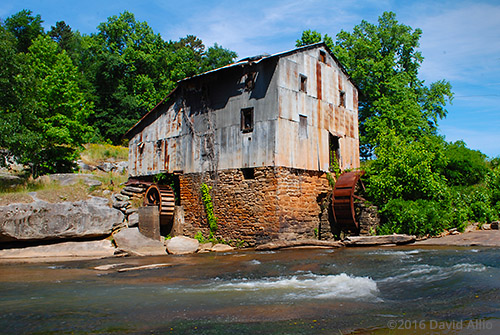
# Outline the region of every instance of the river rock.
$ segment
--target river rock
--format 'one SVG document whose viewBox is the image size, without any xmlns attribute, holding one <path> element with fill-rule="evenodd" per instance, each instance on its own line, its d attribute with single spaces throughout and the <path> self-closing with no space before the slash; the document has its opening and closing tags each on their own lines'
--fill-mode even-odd
<svg viewBox="0 0 500 335">
<path fill-rule="evenodd" d="M 128 208 L 126 207 L 130 204 L 129 203 L 128 201 L 117 201 L 113 202 L 112 206 L 117 209 L 124 208 Z"/>
<path fill-rule="evenodd" d="M 205 243 L 200 243 L 198 251 L 198 253 L 203 253 L 210 252 L 212 251 L 213 243 L 209 242 Z"/>
<path fill-rule="evenodd" d="M 225 244 L 222 244 L 218 243 L 220 244 L 216 244 L 209 250 L 216 252 L 227 252 L 232 251 L 235 249 L 229 245 Z"/>
<path fill-rule="evenodd" d="M 77 160 L 76 163 L 80 171 L 94 171 L 96 168 L 93 166 L 89 165 L 85 163 L 81 160 Z"/>
<path fill-rule="evenodd" d="M 0 250 L 0 258 L 23 258 L 46 257 L 96 257 L 100 258 L 105 257 L 110 257 L 114 255 L 115 249 L 110 240 L 101 240 L 99 241 L 65 242 L 49 245 L 31 247 Z"/>
<path fill-rule="evenodd" d="M 342 242 L 348 246 L 371 246 L 378 245 L 395 244 L 399 245 L 403 244 L 414 243 L 416 240 L 416 236 L 411 235 L 399 234 L 395 234 L 391 235 L 369 236 L 350 236 L 344 239 Z"/>
<path fill-rule="evenodd" d="M 123 174 L 128 171 L 128 161 L 120 161 L 115 164 L 116 168 L 116 172 L 120 174 Z"/>
<path fill-rule="evenodd" d="M 119 250 L 131 255 L 144 256 L 165 255 L 166 253 L 165 247 L 162 242 L 148 238 L 139 232 L 138 228 L 125 228 L 114 234 L 113 233 L 114 240 Z"/>
<path fill-rule="evenodd" d="M 107 162 L 105 162 L 98 166 L 97 167 L 98 169 L 104 172 L 110 172 L 116 169 L 116 166 L 114 164 Z"/>
<path fill-rule="evenodd" d="M 318 247 L 339 248 L 344 246 L 343 242 L 337 241 L 324 240 L 304 239 L 300 240 L 279 240 L 260 245 L 256 247 L 256 250 L 263 251 L 275 250 L 284 248 L 299 247 Z"/>
<path fill-rule="evenodd" d="M 139 214 L 136 212 L 134 212 L 130 214 L 127 219 L 128 221 L 128 227 L 134 227 L 138 226 L 139 222 Z"/>
<path fill-rule="evenodd" d="M 49 203 L 38 199 L 34 202 L 25 204 L 19 203 L 0 207 L 0 242 L 15 241 L 58 240 L 80 238 L 106 237 L 110 235 L 114 227 L 120 225 L 124 219 L 124 215 L 118 210 L 111 208 L 107 205 L 108 200 L 104 198 L 93 197 L 88 200 L 73 202 Z"/>
<path fill-rule="evenodd" d="M 116 193 L 112 195 L 112 200 L 115 201 L 129 201 L 130 199 L 130 197 L 126 195 L 120 194 L 122 193 Z"/>
<path fill-rule="evenodd" d="M 198 250 L 199 246 L 199 241 L 195 239 L 183 236 L 177 236 L 170 239 L 167 244 L 167 249 L 168 253 L 177 255 L 194 253 Z"/>
<path fill-rule="evenodd" d="M 134 194 L 135 193 L 141 193 L 145 191 L 146 189 L 147 188 L 136 186 L 125 186 L 123 190 L 123 191 L 130 192 Z"/>
</svg>

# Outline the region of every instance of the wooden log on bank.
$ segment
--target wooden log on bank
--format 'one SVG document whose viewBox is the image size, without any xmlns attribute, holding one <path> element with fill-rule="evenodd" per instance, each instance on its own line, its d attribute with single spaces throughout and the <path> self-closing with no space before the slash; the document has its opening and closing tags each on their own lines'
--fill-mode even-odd
<svg viewBox="0 0 500 335">
<path fill-rule="evenodd" d="M 256 250 L 260 251 L 264 251 L 275 250 L 285 248 L 298 247 L 311 246 L 320 247 L 339 248 L 344 246 L 344 243 L 337 241 L 326 241 L 322 240 L 304 239 L 306 240 L 281 241 L 277 241 L 271 242 L 257 246 Z"/>
<path fill-rule="evenodd" d="M 347 246 L 372 246 L 392 244 L 400 245 L 412 243 L 416 242 L 416 236 L 412 235 L 398 234 L 391 235 L 371 236 L 350 236 L 345 238 L 342 242 Z"/>
</svg>

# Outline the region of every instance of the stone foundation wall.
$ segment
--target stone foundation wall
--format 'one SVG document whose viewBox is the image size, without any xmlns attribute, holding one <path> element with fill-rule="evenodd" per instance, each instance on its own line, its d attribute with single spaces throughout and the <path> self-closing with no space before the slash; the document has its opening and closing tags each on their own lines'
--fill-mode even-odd
<svg viewBox="0 0 500 335">
<path fill-rule="evenodd" d="M 218 230 L 216 235 L 227 240 L 244 241 L 251 245 L 263 243 L 275 239 L 289 239 L 314 238 L 318 231 L 322 210 L 320 205 L 329 190 L 329 185 L 324 173 L 320 172 L 292 169 L 280 167 L 263 167 L 253 169 L 253 174 L 245 175 L 241 169 L 236 169 L 220 171 L 215 176 L 208 173 L 186 174 L 179 176 L 181 199 L 181 204 L 184 208 L 185 216 L 185 223 L 183 229 L 183 235 L 194 236 L 199 230 L 207 237 L 209 230 L 204 207 L 201 198 L 200 187 L 203 182 L 212 187 L 211 192 L 215 215 L 218 219 Z"/>
</svg>

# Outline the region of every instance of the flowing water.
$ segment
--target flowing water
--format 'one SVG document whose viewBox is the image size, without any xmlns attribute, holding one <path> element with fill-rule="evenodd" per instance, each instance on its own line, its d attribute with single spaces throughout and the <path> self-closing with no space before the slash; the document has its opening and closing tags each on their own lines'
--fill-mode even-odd
<svg viewBox="0 0 500 335">
<path fill-rule="evenodd" d="M 187 256 L 171 256 L 63 262 L 0 264 L 0 333 L 11 334 L 79 334 L 324 334 L 500 334 L 500 248 L 470 248 L 392 247 L 392 248 L 298 249 L 269 252 L 243 251 L 221 254 L 210 253 Z M 116 270 L 157 263 L 171 265 L 155 269 L 120 272 Z M 95 270 L 96 265 L 120 263 L 110 270 Z"/>
</svg>

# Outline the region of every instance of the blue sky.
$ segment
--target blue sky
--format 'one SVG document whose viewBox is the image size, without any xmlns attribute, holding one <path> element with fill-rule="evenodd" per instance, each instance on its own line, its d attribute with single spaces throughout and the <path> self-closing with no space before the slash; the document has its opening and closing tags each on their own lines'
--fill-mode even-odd
<svg viewBox="0 0 500 335">
<path fill-rule="evenodd" d="M 94 33 L 98 24 L 106 21 L 108 17 L 119 14 L 126 10 L 134 13 L 137 21 L 145 21 L 166 40 L 176 40 L 189 34 L 196 35 L 209 47 L 215 43 L 237 52 L 240 58 L 265 53 L 271 54 L 291 49 L 303 30 L 312 29 L 334 37 L 341 29 L 349 31 L 363 20 L 374 23 L 384 11 L 394 11 L 400 23 L 423 30 L 420 49 L 425 59 L 420 71 L 420 76 L 427 84 L 444 78 L 452 83 L 455 96 L 452 105 L 448 106 L 448 117 L 440 122 L 440 131 L 448 141 L 464 140 L 470 148 L 479 150 L 491 157 L 500 156 L 500 0 L 422 0 L 418 1 L 364 0 L 304 0 L 264 1 L 158 0 L 149 1 L 131 0 L 112 1 L 108 0 L 21 0 L 9 1 L 1 0 L 0 5 L 0 17 L 3 19 L 23 9 L 29 9 L 43 18 L 46 31 L 58 21 L 64 21 L 74 29 L 86 34 Z"/>
</svg>

